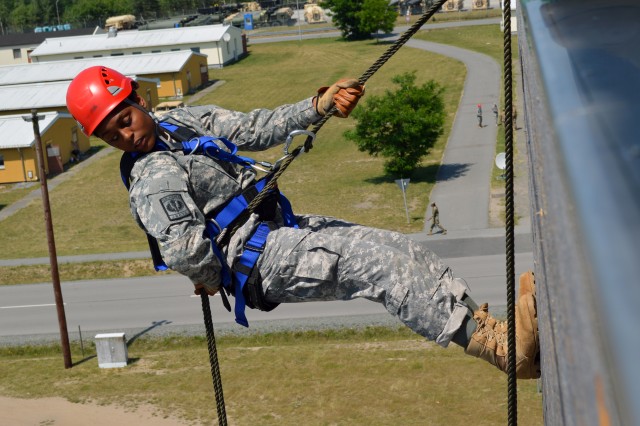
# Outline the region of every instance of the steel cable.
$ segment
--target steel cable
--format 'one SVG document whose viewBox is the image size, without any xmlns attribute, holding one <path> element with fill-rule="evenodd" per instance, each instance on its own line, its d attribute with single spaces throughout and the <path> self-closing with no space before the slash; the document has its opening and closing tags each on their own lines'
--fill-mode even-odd
<svg viewBox="0 0 640 426">
<path fill-rule="evenodd" d="M 513 128 L 512 63 L 511 40 L 511 13 L 510 0 L 505 0 L 503 5 L 504 62 L 503 66 L 505 107 L 504 125 L 505 137 L 505 158 L 506 162 L 505 169 L 505 196 L 506 274 L 507 316 L 508 330 L 507 334 L 508 344 L 507 362 L 508 366 L 507 372 L 508 378 L 508 425 L 517 426 L 517 388 L 516 365 L 515 298 L 514 221 L 513 159 Z"/>
<path fill-rule="evenodd" d="M 219 244 L 224 245 L 228 240 L 242 225 L 250 214 L 254 212 L 257 208 L 271 192 L 277 188 L 277 180 L 296 157 L 303 151 L 309 151 L 312 147 L 313 137 L 308 137 L 303 145 L 296 148 L 287 156 L 282 161 L 278 169 L 273 174 L 272 178 L 258 194 L 249 204 L 230 232 L 226 229 L 221 232 L 216 241 Z M 358 81 L 363 84 L 391 58 L 433 15 L 447 0 L 438 0 L 412 25 L 359 77 Z M 335 104 L 312 128 L 311 132 L 316 134 L 333 115 L 336 110 Z"/>
</svg>

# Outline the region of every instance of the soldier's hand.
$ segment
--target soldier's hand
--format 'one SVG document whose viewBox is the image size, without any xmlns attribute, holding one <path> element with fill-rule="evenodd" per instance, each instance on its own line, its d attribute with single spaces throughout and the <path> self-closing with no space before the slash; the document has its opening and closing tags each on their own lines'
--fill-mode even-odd
<svg viewBox="0 0 640 426">
<path fill-rule="evenodd" d="M 205 284 L 195 284 L 194 294 L 199 295 L 200 295 L 202 291 L 205 291 L 209 296 L 213 296 L 219 291 L 219 287 L 213 289 L 204 285 Z"/>
<path fill-rule="evenodd" d="M 334 115 L 340 117 L 348 117 L 357 104 L 361 96 L 363 96 L 365 88 L 355 79 L 342 79 L 328 87 L 321 87 L 318 91 L 318 96 L 314 99 L 316 110 L 319 114 L 324 116 L 335 104 L 336 110 Z"/>
</svg>

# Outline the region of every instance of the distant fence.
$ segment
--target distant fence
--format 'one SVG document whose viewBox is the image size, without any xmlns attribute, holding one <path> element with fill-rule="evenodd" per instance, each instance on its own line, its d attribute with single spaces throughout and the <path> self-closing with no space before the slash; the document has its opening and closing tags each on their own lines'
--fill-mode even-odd
<svg viewBox="0 0 640 426">
<path fill-rule="evenodd" d="M 640 425 L 640 68 L 640 33 L 636 30 L 640 17 L 640 7 L 635 0 L 521 0 L 518 9 L 518 35 L 524 82 L 527 147 L 529 156 L 535 267 L 538 286 L 538 305 L 542 352 L 542 382 L 545 425 Z"/>
</svg>

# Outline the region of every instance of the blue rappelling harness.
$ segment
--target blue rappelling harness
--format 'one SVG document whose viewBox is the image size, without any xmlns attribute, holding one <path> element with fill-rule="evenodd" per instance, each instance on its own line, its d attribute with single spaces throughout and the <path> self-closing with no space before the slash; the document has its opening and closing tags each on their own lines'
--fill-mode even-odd
<svg viewBox="0 0 640 426">
<path fill-rule="evenodd" d="M 223 241 L 217 241 L 225 229 L 247 219 L 247 208 L 252 199 L 260 192 L 271 179 L 278 168 L 280 159 L 274 164 L 258 162 L 251 158 L 239 155 L 237 146 L 227 139 L 222 137 L 200 136 L 192 130 L 169 121 L 162 121 L 158 124 L 170 135 L 173 142 L 165 142 L 158 139 L 152 151 L 179 151 L 187 155 L 198 154 L 207 156 L 213 159 L 268 173 L 236 195 L 207 217 L 206 225 L 207 235 L 211 242 L 212 250 L 222 265 L 221 282 L 223 289 L 220 293 L 227 310 L 231 310 L 225 291 L 235 296 L 235 305 L 234 309 L 236 322 L 248 328 L 248 323 L 245 313 L 246 306 L 266 311 L 273 309 L 278 305 L 265 300 L 256 264 L 264 249 L 269 232 L 277 227 L 272 220 L 276 210 L 276 206 L 279 205 L 284 226 L 298 228 L 290 203 L 287 198 L 276 189 L 270 195 L 269 205 L 263 209 L 258 226 L 244 245 L 242 254 L 234 264 L 229 266 L 221 248 L 227 243 L 230 236 L 226 233 Z M 125 187 L 129 189 L 130 174 L 135 162 L 146 154 L 134 153 L 123 153 L 120 165 L 121 176 Z M 147 236 L 155 270 L 161 271 L 169 269 L 161 256 L 157 240 L 148 234 Z M 314 138 L 314 134 L 305 130 L 296 130 L 289 135 L 284 148 L 286 156 L 293 137 L 303 134 Z"/>
</svg>

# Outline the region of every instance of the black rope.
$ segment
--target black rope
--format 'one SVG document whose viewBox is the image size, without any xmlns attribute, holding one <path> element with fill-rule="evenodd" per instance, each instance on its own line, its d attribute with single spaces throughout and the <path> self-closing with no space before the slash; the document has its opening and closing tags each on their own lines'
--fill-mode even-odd
<svg viewBox="0 0 640 426">
<path fill-rule="evenodd" d="M 505 175 L 505 200 L 506 264 L 507 321 L 508 325 L 507 337 L 508 341 L 508 350 L 507 357 L 508 367 L 507 371 L 508 377 L 508 425 L 517 426 L 517 397 L 516 352 L 515 313 L 515 286 L 514 233 L 514 202 L 513 179 L 513 152 L 512 71 L 511 32 L 511 15 L 510 0 L 505 0 L 503 13 L 504 25 L 504 84 L 505 106 L 504 128 L 505 134 L 505 156 L 506 160 Z"/>
<path fill-rule="evenodd" d="M 312 147 L 313 137 L 308 137 L 303 146 L 296 147 L 293 151 L 283 158 L 278 168 L 265 186 L 249 204 L 230 231 L 228 227 L 222 231 L 216 240 L 216 245 L 225 246 L 229 239 L 245 222 L 249 215 L 253 213 L 269 194 L 276 189 L 278 179 L 296 157 L 304 150 L 309 151 Z M 226 425 L 226 415 L 214 334 L 208 297 L 203 289 L 201 294 L 203 311 L 205 320 L 211 368 L 219 420 L 219 425 Z M 447 0 L 438 0 L 408 29 L 390 46 L 384 54 L 365 71 L 359 79 L 360 84 L 365 84 L 367 80 L 389 60 L 433 15 Z M 316 134 L 334 113 L 336 109 L 335 104 L 312 129 L 312 133 Z"/>
<path fill-rule="evenodd" d="M 218 422 L 219 426 L 226 426 L 227 422 L 225 406 L 220 372 L 217 354 L 217 350 L 211 312 L 210 308 L 209 297 L 205 290 L 202 288 L 200 293 L 208 346 L 210 364 L 214 390 L 215 394 Z"/>
<path fill-rule="evenodd" d="M 223 246 L 228 240 L 245 222 L 249 215 L 254 212 L 257 208 L 270 193 L 277 188 L 277 180 L 296 157 L 303 151 L 309 151 L 312 147 L 313 138 L 309 136 L 303 145 L 296 148 L 283 159 L 278 169 L 273 174 L 273 176 L 263 189 L 249 204 L 230 232 L 225 228 L 215 241 Z M 365 84 L 367 80 L 387 62 L 441 7 L 448 0 L 437 0 L 422 16 L 399 37 L 361 76 L 358 80 L 361 84 Z M 314 126 L 311 130 L 315 135 L 333 115 L 336 110 L 335 104 Z"/>
</svg>

